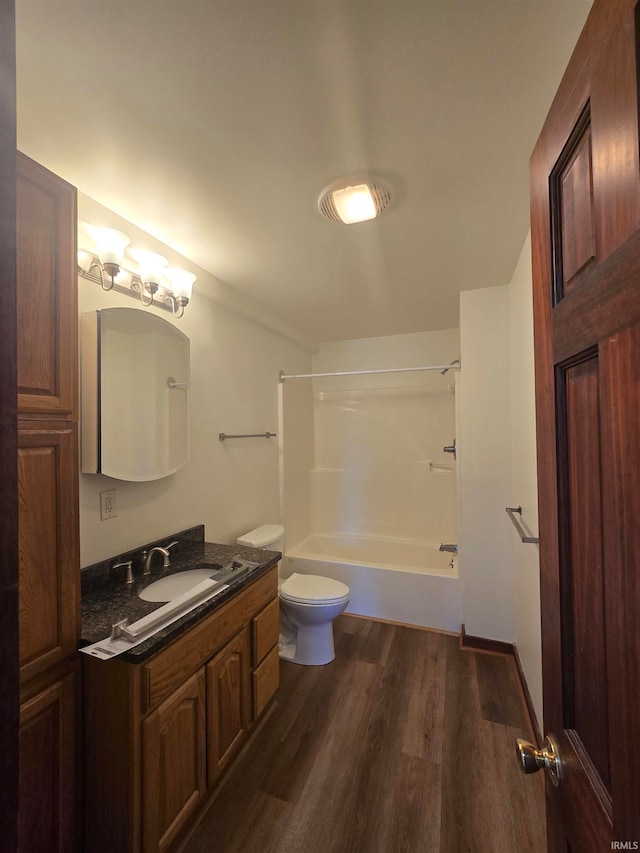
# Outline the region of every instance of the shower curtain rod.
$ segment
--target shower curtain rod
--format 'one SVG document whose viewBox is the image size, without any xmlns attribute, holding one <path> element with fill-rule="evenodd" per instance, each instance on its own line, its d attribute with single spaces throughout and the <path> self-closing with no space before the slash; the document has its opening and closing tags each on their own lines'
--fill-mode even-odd
<svg viewBox="0 0 640 853">
<path fill-rule="evenodd" d="M 350 371 L 291 375 L 286 375 L 281 370 L 279 374 L 279 381 L 282 383 L 289 379 L 312 378 L 346 376 L 360 375 L 381 374 L 430 370 L 441 370 L 443 373 L 450 369 L 460 369 L 460 362 L 457 360 L 449 364 L 403 368 L 383 369 Z"/>
</svg>

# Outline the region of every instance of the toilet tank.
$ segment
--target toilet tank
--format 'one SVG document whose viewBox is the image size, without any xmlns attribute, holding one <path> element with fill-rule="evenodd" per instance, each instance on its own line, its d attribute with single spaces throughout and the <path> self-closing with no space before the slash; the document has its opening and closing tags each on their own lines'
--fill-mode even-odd
<svg viewBox="0 0 640 853">
<path fill-rule="evenodd" d="M 237 538 L 237 544 L 242 546 L 262 549 L 266 549 L 283 552 L 284 544 L 284 526 L 275 524 L 265 524 Z"/>
</svg>

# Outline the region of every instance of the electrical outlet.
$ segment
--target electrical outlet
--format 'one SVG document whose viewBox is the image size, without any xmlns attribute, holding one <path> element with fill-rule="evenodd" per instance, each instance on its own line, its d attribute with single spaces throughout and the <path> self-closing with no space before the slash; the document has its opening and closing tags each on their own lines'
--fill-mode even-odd
<svg viewBox="0 0 640 853">
<path fill-rule="evenodd" d="M 113 518 L 117 516 L 116 497 L 116 489 L 113 489 L 100 492 L 100 514 L 101 520 L 105 520 Z"/>
</svg>

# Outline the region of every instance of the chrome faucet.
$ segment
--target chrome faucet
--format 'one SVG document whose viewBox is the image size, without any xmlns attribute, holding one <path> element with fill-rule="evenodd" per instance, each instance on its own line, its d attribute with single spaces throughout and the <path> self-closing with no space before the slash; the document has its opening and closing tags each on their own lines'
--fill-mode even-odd
<svg viewBox="0 0 640 853">
<path fill-rule="evenodd" d="M 458 553 L 458 544 L 443 544 L 441 543 L 439 547 L 439 551 L 443 552 Z"/>
<path fill-rule="evenodd" d="M 148 551 L 143 552 L 143 576 L 149 575 L 151 571 L 151 561 L 154 553 L 157 552 L 163 554 L 163 568 L 166 568 L 170 566 L 170 553 L 169 549 L 178 543 L 175 541 L 165 547 L 155 546 Z"/>
</svg>

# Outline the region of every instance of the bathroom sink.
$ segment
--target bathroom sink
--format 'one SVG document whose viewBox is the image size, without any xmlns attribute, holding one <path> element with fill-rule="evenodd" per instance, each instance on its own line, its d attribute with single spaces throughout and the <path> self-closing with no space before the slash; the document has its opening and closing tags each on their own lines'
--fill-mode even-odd
<svg viewBox="0 0 640 853">
<path fill-rule="evenodd" d="M 211 563 L 196 568 L 175 573 L 159 579 L 143 589 L 139 594 L 140 599 L 151 602 L 168 602 L 181 595 L 208 578 L 216 579 L 215 575 L 223 568 L 219 564 Z"/>
</svg>

